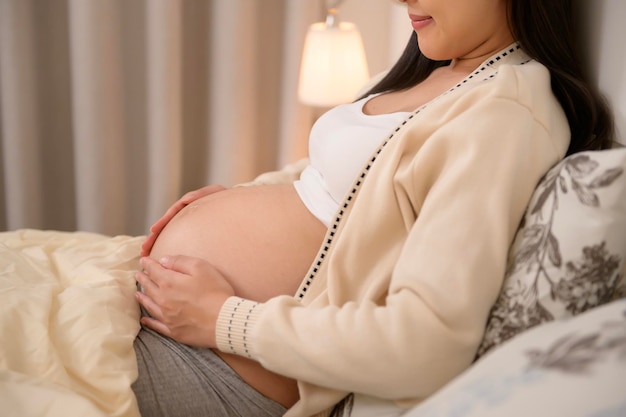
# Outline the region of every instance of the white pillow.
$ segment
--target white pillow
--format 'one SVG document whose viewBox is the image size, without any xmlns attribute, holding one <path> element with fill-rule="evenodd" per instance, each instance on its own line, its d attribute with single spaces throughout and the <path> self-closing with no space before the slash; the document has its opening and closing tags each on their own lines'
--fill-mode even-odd
<svg viewBox="0 0 626 417">
<path fill-rule="evenodd" d="M 403 417 L 517 417 L 540 416 L 595 417 L 626 416 L 626 297 L 596 308 L 573 318 L 557 320 L 535 328 L 517 336 L 483 357 L 468 370 L 425 401 L 404 414 Z"/>
<path fill-rule="evenodd" d="M 581 152 L 567 157 L 550 170 L 539 183 L 532 197 L 509 253 L 509 262 L 502 290 L 490 314 L 484 338 L 478 352 L 479 357 L 493 347 L 533 326 L 559 318 L 573 316 L 626 294 L 624 275 L 626 251 L 626 147 L 610 150 Z"/>
</svg>

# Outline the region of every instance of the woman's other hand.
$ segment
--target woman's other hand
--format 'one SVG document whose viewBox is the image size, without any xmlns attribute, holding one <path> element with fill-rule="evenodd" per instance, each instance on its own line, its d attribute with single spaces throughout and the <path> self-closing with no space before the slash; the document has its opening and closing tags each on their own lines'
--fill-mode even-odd
<svg viewBox="0 0 626 417">
<path fill-rule="evenodd" d="M 215 326 L 221 308 L 227 298 L 235 294 L 233 288 L 219 271 L 208 262 L 202 259 L 184 256 L 172 256 L 163 258 L 158 262 L 146 256 L 140 260 L 144 271 L 137 272 L 136 278 L 143 288 L 144 293 L 136 293 L 137 300 L 153 317 L 143 317 L 140 323 L 179 342 L 194 346 L 211 348 L 216 347 L 215 338 Z"/>
<path fill-rule="evenodd" d="M 191 191 L 185 194 L 168 209 L 163 216 L 159 219 L 151 226 L 149 234 L 141 247 L 140 256 L 148 256 L 158 236 L 164 228 L 176 214 L 186 206 L 194 201 L 206 196 L 227 189 L 223 186 L 214 184 L 215 185 L 209 185 L 194 191 Z"/>
</svg>

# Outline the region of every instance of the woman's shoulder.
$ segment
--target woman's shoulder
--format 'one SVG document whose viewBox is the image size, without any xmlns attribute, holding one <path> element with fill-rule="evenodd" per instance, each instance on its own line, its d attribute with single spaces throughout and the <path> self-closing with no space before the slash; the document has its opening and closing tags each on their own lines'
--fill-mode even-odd
<svg viewBox="0 0 626 417">
<path fill-rule="evenodd" d="M 520 47 L 515 54 L 505 55 L 500 54 L 487 60 L 485 64 L 488 68 L 485 72 L 484 80 L 490 82 L 484 83 L 485 88 L 492 90 L 494 95 L 517 100 L 533 109 L 536 104 L 543 102 L 552 105 L 558 105 L 552 91 L 550 80 L 550 72 L 546 66 L 528 56 Z"/>
<path fill-rule="evenodd" d="M 433 102 L 426 111 L 421 112 L 408 122 L 408 131 L 415 135 L 432 133 L 431 139 L 436 131 L 446 131 L 445 135 L 437 135 L 438 141 L 430 141 L 431 145 L 439 141 L 464 140 L 470 133 L 474 138 L 472 147 L 482 142 L 485 146 L 514 146 L 514 139 L 510 137 L 507 145 L 501 139 L 506 132 L 515 131 L 520 143 L 528 144 L 533 140 L 555 150 L 558 155 L 564 154 L 570 135 L 567 118 L 560 104 L 552 91 L 549 71 L 543 64 L 521 54 L 515 58 L 497 56 L 487 61 L 484 67 L 479 67 L 472 77 L 456 86 L 453 90 Z"/>
<path fill-rule="evenodd" d="M 522 106 L 533 114 L 534 118 L 549 131 L 562 128 L 568 125 L 567 118 L 563 109 L 552 89 L 550 72 L 547 67 L 535 60 L 531 59 L 523 64 L 513 65 L 504 64 L 499 69 L 494 81 L 499 94 L 516 101 Z"/>
<path fill-rule="evenodd" d="M 508 87 L 504 90 L 509 92 L 512 96 L 522 98 L 532 96 L 547 98 L 553 96 L 550 78 L 550 73 L 547 67 L 533 59 L 517 64 L 510 64 L 504 63 L 497 68 L 495 76 L 493 77 L 494 83 L 502 87 Z"/>
<path fill-rule="evenodd" d="M 481 81 L 477 83 L 468 91 L 467 98 L 474 101 L 507 100 L 517 103 L 520 111 L 530 112 L 537 121 L 549 131 L 561 130 L 568 125 L 566 116 L 552 89 L 550 72 L 546 66 L 526 55 L 522 52 L 516 59 L 496 61 L 485 71 Z"/>
<path fill-rule="evenodd" d="M 488 58 L 464 81 L 475 87 L 480 87 L 485 90 L 489 90 L 496 94 L 507 97 L 514 98 L 529 90 L 538 93 L 545 93 L 551 91 L 549 71 L 545 66 L 529 56 L 518 46 L 512 46 Z"/>
</svg>

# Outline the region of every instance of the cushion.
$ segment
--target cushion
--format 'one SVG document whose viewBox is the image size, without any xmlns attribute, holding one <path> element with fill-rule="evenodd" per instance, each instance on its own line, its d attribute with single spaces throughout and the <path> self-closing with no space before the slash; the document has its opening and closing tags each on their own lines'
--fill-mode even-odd
<svg viewBox="0 0 626 417">
<path fill-rule="evenodd" d="M 538 184 L 510 249 L 507 271 L 500 294 L 489 316 L 484 338 L 478 352 L 479 357 L 495 346 L 530 327 L 559 318 L 573 316 L 626 294 L 624 275 L 626 250 L 626 147 L 608 150 L 581 152 L 568 156 L 550 170 Z"/>
<path fill-rule="evenodd" d="M 619 299 L 572 318 L 557 320 L 532 329 L 508 341 L 479 359 L 473 366 L 422 403 L 401 416 L 405 417 L 497 417 L 562 416 L 575 417 L 626 416 L 626 396 L 623 391 L 626 372 L 626 299 Z"/>
</svg>

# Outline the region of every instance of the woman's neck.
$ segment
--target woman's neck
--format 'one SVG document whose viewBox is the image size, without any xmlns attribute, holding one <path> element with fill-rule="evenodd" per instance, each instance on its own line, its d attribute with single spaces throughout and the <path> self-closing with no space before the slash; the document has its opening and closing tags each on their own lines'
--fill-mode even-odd
<svg viewBox="0 0 626 417">
<path fill-rule="evenodd" d="M 484 44 L 477 48 L 471 53 L 465 56 L 452 59 L 449 66 L 447 66 L 448 70 L 455 72 L 460 72 L 468 74 L 472 72 L 488 58 L 505 48 L 514 42 L 513 37 L 509 35 L 496 42 L 491 42 L 491 44 Z"/>
</svg>

